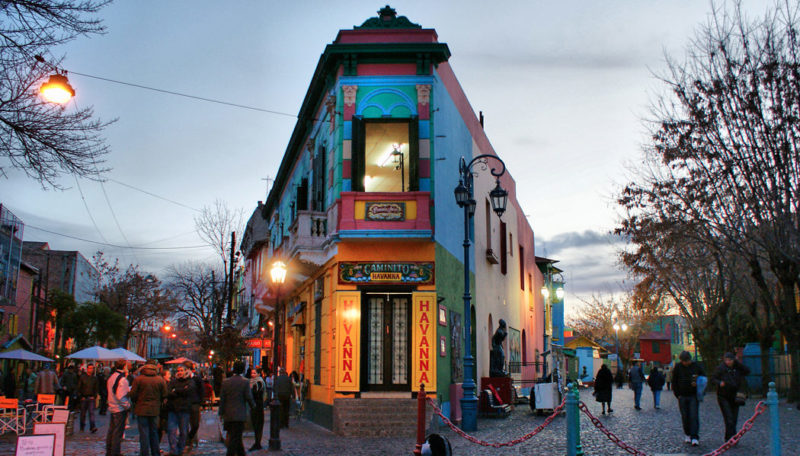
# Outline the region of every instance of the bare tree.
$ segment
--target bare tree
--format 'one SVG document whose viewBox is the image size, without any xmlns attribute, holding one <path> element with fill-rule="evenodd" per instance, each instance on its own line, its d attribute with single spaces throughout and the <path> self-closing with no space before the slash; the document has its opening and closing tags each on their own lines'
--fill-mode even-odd
<svg viewBox="0 0 800 456">
<path fill-rule="evenodd" d="M 120 345 L 126 347 L 133 331 L 151 327 L 158 327 L 162 321 L 175 312 L 175 300 L 170 291 L 163 288 L 159 279 L 154 275 L 140 271 L 138 266 L 131 265 L 124 271 L 119 268 L 117 259 L 112 263 L 105 259 L 103 252 L 99 252 L 92 257 L 94 266 L 99 272 L 99 282 L 96 293 L 96 301 L 104 303 L 113 311 L 123 315 L 127 321 L 123 339 Z"/>
<path fill-rule="evenodd" d="M 640 336 L 649 331 L 647 324 L 655 320 L 659 315 L 663 315 L 665 308 L 642 307 L 635 305 L 632 293 L 627 292 L 609 296 L 595 295 L 579 304 L 574 315 L 569 320 L 568 325 L 573 328 L 577 333 L 595 341 L 603 342 L 614 347 L 618 336 L 620 350 L 619 355 L 625 364 L 629 361 L 634 352 Z M 627 330 L 614 332 L 613 325 L 618 322 L 627 324 Z"/>
<path fill-rule="evenodd" d="M 177 299 L 177 311 L 187 317 L 193 327 L 203 334 L 209 334 L 213 332 L 215 322 L 216 306 L 219 291 L 214 278 L 221 275 L 214 273 L 214 268 L 208 264 L 197 262 L 187 262 L 179 265 L 173 265 L 168 268 L 167 279 L 168 287 L 174 292 Z"/>
<path fill-rule="evenodd" d="M 83 35 L 103 33 L 105 29 L 95 16 L 108 1 L 38 0 L 25 1 L 1 0 L 0 5 L 0 155 L 4 162 L 46 185 L 57 187 L 56 179 L 63 173 L 87 177 L 98 177 L 106 170 L 100 166 L 108 148 L 100 132 L 110 123 L 94 119 L 92 108 L 68 109 L 43 101 L 38 94 L 38 89 L 48 75 L 53 73 L 60 60 L 47 64 L 40 55 L 47 55 L 52 48 Z M 0 173 L 5 165 L 0 162 Z"/>
<path fill-rule="evenodd" d="M 737 3 L 730 9 L 716 7 L 707 25 L 701 26 L 684 62 L 668 59 L 669 72 L 662 78 L 671 91 L 654 103 L 652 142 L 646 149 L 649 159 L 641 175 L 624 189 L 619 199 L 628 220 L 646 219 L 661 225 L 678 224 L 700 230 L 696 239 L 721 257 L 738 256 L 738 264 L 746 265 L 753 282 L 759 304 L 771 311 L 791 351 L 793 367 L 800 365 L 800 313 L 795 300 L 800 268 L 800 125 L 797 114 L 800 110 L 800 54 L 798 10 L 795 2 L 779 1 L 759 20 L 746 19 Z M 800 398 L 800 377 L 794 368 L 790 399 Z"/>
</svg>

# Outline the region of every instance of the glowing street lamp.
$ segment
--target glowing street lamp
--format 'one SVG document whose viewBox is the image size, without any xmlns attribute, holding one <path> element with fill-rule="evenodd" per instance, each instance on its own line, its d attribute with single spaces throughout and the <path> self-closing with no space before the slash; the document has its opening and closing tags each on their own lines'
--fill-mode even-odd
<svg viewBox="0 0 800 456">
<path fill-rule="evenodd" d="M 273 263 L 270 273 L 272 281 L 276 286 L 275 319 L 273 334 L 273 371 L 277 377 L 278 371 L 278 358 L 280 351 L 278 347 L 280 328 L 279 324 L 280 306 L 280 287 L 285 281 L 287 270 L 286 264 L 278 260 Z M 280 431 L 280 410 L 281 404 L 276 395 L 270 405 L 270 427 L 269 450 L 281 450 Z"/>
<path fill-rule="evenodd" d="M 63 105 L 70 101 L 71 98 L 75 96 L 75 91 L 69 83 L 67 77 L 63 74 L 55 73 L 50 76 L 47 82 L 44 83 L 40 88 L 40 93 L 46 101 Z"/>
</svg>

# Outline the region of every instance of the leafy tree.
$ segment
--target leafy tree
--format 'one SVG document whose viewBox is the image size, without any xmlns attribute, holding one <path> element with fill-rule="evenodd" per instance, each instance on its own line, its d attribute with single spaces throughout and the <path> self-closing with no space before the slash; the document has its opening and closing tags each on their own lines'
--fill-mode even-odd
<svg viewBox="0 0 800 456">
<path fill-rule="evenodd" d="M 92 108 L 67 109 L 42 100 L 38 94 L 38 88 L 55 69 L 61 60 L 46 64 L 40 56 L 47 55 L 56 47 L 80 36 L 104 33 L 104 27 L 95 16 L 109 1 L 75 0 L 1 0 L 0 5 L 0 139 L 0 174 L 7 164 L 24 172 L 44 185 L 57 186 L 56 179 L 63 173 L 92 177 L 98 177 L 105 169 L 99 167 L 108 148 L 100 133 L 109 123 L 93 119 Z"/>
<path fill-rule="evenodd" d="M 636 226 L 643 221 L 663 226 L 675 225 L 689 228 L 700 234 L 691 237 L 719 258 L 738 257 L 734 264 L 745 265 L 753 284 L 758 305 L 769 310 L 787 342 L 792 355 L 792 365 L 800 366 L 800 312 L 794 299 L 800 273 L 800 120 L 800 54 L 798 10 L 794 2 L 777 2 L 761 19 L 746 19 L 736 3 L 730 10 L 723 7 L 715 9 L 708 23 L 702 26 L 691 43 L 685 61 L 668 60 L 668 73 L 661 77 L 670 91 L 654 103 L 652 139 L 635 181 L 625 187 L 619 198 L 630 226 Z M 800 378 L 796 368 L 792 374 L 790 399 L 800 398 Z"/>
<path fill-rule="evenodd" d="M 123 271 L 119 267 L 117 259 L 112 263 L 106 260 L 102 252 L 98 252 L 93 258 L 93 263 L 99 272 L 99 282 L 95 297 L 98 302 L 105 303 L 111 310 L 124 316 L 126 320 L 126 327 L 119 344 L 126 347 L 132 332 L 149 327 L 156 327 L 175 311 L 175 299 L 169 291 L 163 288 L 161 282 L 156 276 L 140 271 L 138 266 L 131 265 Z"/>
<path fill-rule="evenodd" d="M 124 316 L 111 310 L 104 303 L 88 302 L 79 306 L 69 315 L 65 331 L 65 336 L 73 338 L 78 348 L 96 345 L 105 345 L 110 343 L 114 344 L 123 337 L 126 329 L 126 320 Z"/>
</svg>

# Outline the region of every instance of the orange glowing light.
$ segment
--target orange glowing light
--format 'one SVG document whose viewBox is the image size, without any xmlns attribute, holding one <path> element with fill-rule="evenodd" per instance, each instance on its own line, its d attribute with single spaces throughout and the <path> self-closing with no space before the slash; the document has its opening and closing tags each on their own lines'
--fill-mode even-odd
<svg viewBox="0 0 800 456">
<path fill-rule="evenodd" d="M 40 87 L 40 92 L 46 101 L 59 104 L 65 104 L 75 95 L 75 91 L 70 85 L 66 76 L 58 74 L 54 74 L 49 77 L 49 80 Z"/>
</svg>

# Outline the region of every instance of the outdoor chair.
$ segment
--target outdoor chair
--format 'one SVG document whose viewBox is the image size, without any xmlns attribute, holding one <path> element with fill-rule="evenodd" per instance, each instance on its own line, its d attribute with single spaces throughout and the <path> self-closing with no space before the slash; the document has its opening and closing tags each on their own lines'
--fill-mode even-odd
<svg viewBox="0 0 800 456">
<path fill-rule="evenodd" d="M 18 435 L 25 434 L 26 416 L 26 411 L 24 407 L 19 407 L 19 399 L 11 399 L 5 398 L 0 401 L 0 434 L 4 434 L 6 432 L 14 432 Z"/>
<path fill-rule="evenodd" d="M 508 404 L 503 404 L 494 396 L 497 394 L 489 389 L 481 390 L 481 402 L 483 406 L 484 412 L 487 416 L 498 417 L 504 418 L 510 414 L 511 410 L 511 406 Z"/>
<path fill-rule="evenodd" d="M 47 422 L 49 414 L 52 414 L 51 410 L 55 407 L 55 402 L 56 394 L 38 394 L 35 407 L 32 411 L 32 420 L 37 423 Z"/>
</svg>

